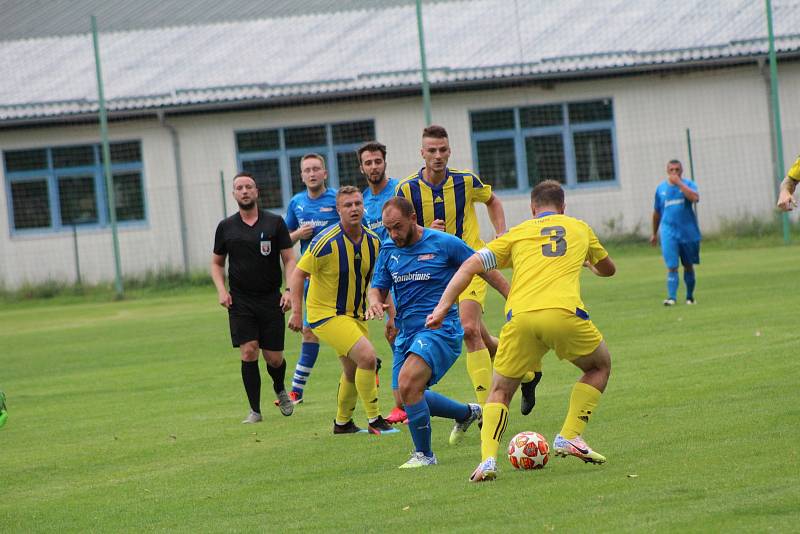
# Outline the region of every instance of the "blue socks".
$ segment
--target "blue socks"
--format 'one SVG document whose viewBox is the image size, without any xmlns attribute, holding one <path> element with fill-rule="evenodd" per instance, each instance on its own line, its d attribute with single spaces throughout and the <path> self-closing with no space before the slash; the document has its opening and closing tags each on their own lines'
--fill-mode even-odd
<svg viewBox="0 0 800 534">
<path fill-rule="evenodd" d="M 675 271 L 668 271 L 667 282 L 668 299 L 676 300 L 676 296 L 679 283 L 679 276 L 677 270 Z"/>
<path fill-rule="evenodd" d="M 429 408 L 430 415 L 440 417 L 452 419 L 459 421 L 465 420 L 471 413 L 470 407 L 466 404 L 455 401 L 445 396 L 427 389 L 424 393 L 424 398 Z"/>
<path fill-rule="evenodd" d="M 431 426 L 430 417 L 431 413 L 427 402 L 425 398 L 415 404 L 404 406 L 409 420 L 408 426 L 416 451 L 421 452 L 427 456 L 432 456 L 431 441 Z"/>
<path fill-rule="evenodd" d="M 686 287 L 686 296 L 687 300 L 693 299 L 693 294 L 695 286 L 695 271 L 684 271 L 684 280 Z"/>
<path fill-rule="evenodd" d="M 300 356 L 296 367 L 292 382 L 292 391 L 301 396 L 303 395 L 304 388 L 317 359 L 319 351 L 319 343 L 314 343 L 304 342 L 301 346 Z"/>
</svg>

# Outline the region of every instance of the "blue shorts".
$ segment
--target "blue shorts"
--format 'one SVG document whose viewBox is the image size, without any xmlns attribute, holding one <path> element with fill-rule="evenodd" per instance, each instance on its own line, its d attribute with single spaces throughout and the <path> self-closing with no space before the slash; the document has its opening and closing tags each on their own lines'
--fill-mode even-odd
<svg viewBox="0 0 800 534">
<path fill-rule="evenodd" d="M 461 352 L 463 336 L 463 331 L 459 325 L 444 325 L 436 330 L 423 329 L 406 336 L 401 332 L 395 342 L 393 358 L 392 381 L 392 389 L 398 389 L 398 379 L 400 371 L 409 353 L 413 353 L 423 358 L 433 372 L 427 386 L 435 385 L 446 373 L 458 358 Z"/>
<path fill-rule="evenodd" d="M 682 242 L 669 238 L 661 238 L 662 255 L 665 263 L 668 269 L 677 269 L 680 264 L 687 265 L 700 264 L 699 254 L 700 248 L 700 241 L 686 242 Z"/>
</svg>

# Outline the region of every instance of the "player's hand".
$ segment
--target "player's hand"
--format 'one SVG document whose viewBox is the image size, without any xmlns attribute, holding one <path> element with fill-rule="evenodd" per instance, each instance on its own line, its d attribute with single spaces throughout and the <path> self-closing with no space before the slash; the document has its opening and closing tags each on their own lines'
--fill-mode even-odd
<svg viewBox="0 0 800 534">
<path fill-rule="evenodd" d="M 395 340 L 398 333 L 398 330 L 395 325 L 394 318 L 387 320 L 385 327 L 384 335 L 390 345 L 393 345 Z"/>
<path fill-rule="evenodd" d="M 677 185 L 682 182 L 681 181 L 680 175 L 676 173 L 672 174 L 668 174 L 667 181 L 672 185 Z"/>
<path fill-rule="evenodd" d="M 303 327 L 302 315 L 300 311 L 296 310 L 293 310 L 290 318 L 288 324 L 289 329 L 295 332 L 301 332 Z"/>
<path fill-rule="evenodd" d="M 220 305 L 229 310 L 232 305 L 232 297 L 227 291 L 223 291 L 218 293 L 218 300 Z"/>
<path fill-rule="evenodd" d="M 651 246 L 655 247 L 658 243 L 658 238 L 656 234 L 652 234 L 649 241 L 651 245 Z"/>
<path fill-rule="evenodd" d="M 441 311 L 438 307 L 433 310 L 433 312 L 427 316 L 425 324 L 426 328 L 433 329 L 437 329 L 441 327 L 443 321 L 446 316 L 447 311 Z"/>
<path fill-rule="evenodd" d="M 304 240 L 309 239 L 313 236 L 314 225 L 309 224 L 304 224 L 299 229 L 299 238 Z"/>
<path fill-rule="evenodd" d="M 430 226 L 431 229 L 442 231 L 445 231 L 446 226 L 445 225 L 445 221 L 440 219 L 437 219 L 433 220 Z"/>
<path fill-rule="evenodd" d="M 280 305 L 281 311 L 285 313 L 292 309 L 291 297 L 289 291 L 287 291 L 282 294 L 280 301 Z"/>
<path fill-rule="evenodd" d="M 367 309 L 365 315 L 365 320 L 379 319 L 383 319 L 385 311 L 389 308 L 389 304 L 383 303 L 372 303 Z"/>
<path fill-rule="evenodd" d="M 778 208 L 784 211 L 789 211 L 798 206 L 792 195 L 787 191 L 781 190 L 777 204 Z"/>
</svg>

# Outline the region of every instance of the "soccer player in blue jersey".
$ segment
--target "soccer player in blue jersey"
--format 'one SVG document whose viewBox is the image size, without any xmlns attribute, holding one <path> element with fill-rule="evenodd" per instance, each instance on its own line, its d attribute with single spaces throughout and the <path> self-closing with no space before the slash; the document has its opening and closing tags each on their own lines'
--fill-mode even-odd
<svg viewBox="0 0 800 534">
<path fill-rule="evenodd" d="M 679 282 L 678 271 L 679 261 L 683 265 L 687 304 L 695 304 L 694 292 L 695 286 L 695 278 L 694 265 L 700 263 L 699 254 L 701 237 L 693 204 L 699 201 L 699 194 L 696 184 L 691 180 L 682 177 L 683 167 L 679 160 L 670 160 L 667 166 L 668 178 L 659 184 L 655 192 L 654 209 L 652 220 L 653 231 L 650 241 L 652 246 L 656 246 L 660 238 L 663 259 L 668 270 L 667 285 L 667 298 L 662 302 L 666 307 L 675 305 Z"/>
<path fill-rule="evenodd" d="M 327 172 L 323 156 L 312 152 L 303 156 L 300 163 L 301 177 L 306 189 L 291 198 L 285 218 L 293 244 L 300 240 L 302 255 L 308 247 L 312 239 L 325 228 L 340 221 L 336 209 L 336 191 L 326 187 Z M 303 327 L 301 350 L 292 381 L 292 389 L 289 395 L 295 405 L 303 402 L 304 389 L 319 353 L 319 341 L 306 321 Z M 304 287 L 304 297 L 308 290 L 308 282 Z"/>
<path fill-rule="evenodd" d="M 446 233 L 422 227 L 418 224 L 413 205 L 404 198 L 396 197 L 384 203 L 383 212 L 384 225 L 391 239 L 384 242 L 377 260 L 370 291 L 367 318 L 380 318 L 387 307 L 386 300 L 390 289 L 393 293 L 397 309 L 396 321 L 399 331 L 395 343 L 393 369 L 409 421 L 409 428 L 415 448 L 410 459 L 400 468 L 413 468 L 433 465 L 438 462 L 431 446 L 431 415 L 453 419 L 457 422 L 450 435 L 450 443 L 455 444 L 462 439 L 469 426 L 481 417 L 481 405 L 460 403 L 428 389 L 439 382 L 460 354 L 463 334 L 456 305 L 451 307 L 440 330 L 425 329 L 426 316 L 433 310 L 449 281 L 462 263 L 473 254 L 473 250 L 462 240 Z M 484 276 L 488 282 L 505 296 L 508 291 L 508 282 L 495 271 Z"/>
<path fill-rule="evenodd" d="M 382 209 L 385 202 L 395 196 L 395 191 L 399 181 L 386 175 L 386 146 L 376 141 L 371 141 L 361 145 L 357 151 L 361 173 L 366 177 L 368 185 L 363 191 L 365 213 L 364 218 L 364 225 L 378 234 L 382 241 L 387 239 L 388 235 L 383 225 L 382 216 Z M 393 424 L 407 422 L 407 416 L 402 405 L 397 384 L 393 381 L 392 390 L 395 401 L 395 406 L 385 421 Z M 394 320 L 393 313 L 390 313 L 385 326 L 385 337 L 392 347 L 397 332 Z"/>
</svg>

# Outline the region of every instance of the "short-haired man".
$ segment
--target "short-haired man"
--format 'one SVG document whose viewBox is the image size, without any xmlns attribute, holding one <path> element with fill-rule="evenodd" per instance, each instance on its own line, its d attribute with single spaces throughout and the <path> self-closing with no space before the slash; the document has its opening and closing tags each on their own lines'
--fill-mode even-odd
<svg viewBox="0 0 800 534">
<path fill-rule="evenodd" d="M 471 171 L 453 169 L 447 166 L 451 153 L 447 131 L 442 126 L 432 125 L 423 129 L 421 153 L 425 166 L 402 181 L 398 186 L 397 195 L 410 200 L 413 205 L 419 225 L 446 232 L 462 239 L 467 245 L 476 250 L 483 246 L 474 204 L 485 203 L 496 236 L 506 233 L 506 224 L 502 203 L 493 192 L 492 188 Z M 484 405 L 491 380 L 491 356 L 496 350 L 498 340 L 490 335 L 481 318 L 487 289 L 486 283 L 481 277 L 475 277 L 459 297 L 459 315 L 464 331 L 464 340 L 467 350 L 466 365 L 478 403 Z M 542 374 L 538 368 L 535 380 L 533 373 L 526 377 L 525 400 L 522 407 L 523 413 L 529 413 L 535 401 L 535 387 Z"/>
<path fill-rule="evenodd" d="M 306 251 L 312 239 L 327 227 L 338 222 L 339 218 L 336 209 L 336 190 L 327 188 L 326 181 L 328 176 L 324 157 L 315 153 L 309 153 L 302 156 L 300 163 L 301 177 L 306 189 L 292 197 L 288 206 L 285 219 L 293 244 L 300 240 L 301 248 L 301 255 Z M 301 350 L 293 377 L 290 397 L 295 404 L 302 403 L 304 391 L 319 353 L 319 340 L 304 321 Z M 304 287 L 304 297 L 308 289 L 307 283 Z"/>
<path fill-rule="evenodd" d="M 383 243 L 388 237 L 382 219 L 382 209 L 385 202 L 395 196 L 395 191 L 399 181 L 386 175 L 386 146 L 376 141 L 370 141 L 361 145 L 357 151 L 360 171 L 367 180 L 367 187 L 363 190 L 365 214 L 364 219 L 364 224 L 378 235 Z M 393 375 L 392 390 L 396 405 L 385 419 L 391 424 L 407 422 L 407 417 L 402 405 L 396 380 Z M 385 326 L 385 337 L 392 347 L 397 332 L 392 311 L 389 312 Z"/>
<path fill-rule="evenodd" d="M 339 357 L 343 371 L 340 379 L 337 397 L 337 413 L 333 428 L 334 435 L 362 432 L 352 419 L 356 401 L 359 397 L 367 413 L 369 433 L 380 434 L 397 432 L 380 414 L 378 402 L 378 390 L 375 378 L 377 359 L 375 351 L 367 336 L 368 330 L 365 320 L 367 292 L 381 244 L 378 236 L 363 225 L 363 197 L 361 192 L 353 186 L 343 186 L 336 195 L 339 223 L 328 228 L 313 239 L 290 276 L 291 299 L 294 307 L 288 327 L 296 332 L 303 328 L 301 291 L 305 279 L 310 278 L 306 300 L 307 322 L 316 336 L 333 347 Z"/>
<path fill-rule="evenodd" d="M 254 178 L 249 173 L 239 173 L 233 179 L 233 195 L 239 208 L 238 212 L 220 222 L 217 226 L 211 265 L 211 276 L 217 290 L 219 303 L 228 310 L 230 331 L 233 346 L 240 348 L 242 380 L 250 406 L 250 413 L 243 423 L 256 423 L 262 421 L 260 402 L 261 379 L 258 364 L 259 348 L 263 354 L 281 413 L 287 416 L 292 414 L 293 405 L 284 387 L 286 363 L 283 357 L 285 326 L 284 313 L 290 304 L 288 293 L 281 294 L 281 269 L 279 261 L 283 263 L 284 276 L 295 268 L 295 257 L 288 231 L 281 217 L 257 207 L 258 191 Z M 225 267 L 227 257 L 230 292 L 225 285 Z"/>
<path fill-rule="evenodd" d="M 497 472 L 497 455 L 508 420 L 508 406 L 523 376 L 538 365 L 544 355 L 552 348 L 560 359 L 566 359 L 584 372 L 573 388 L 568 412 L 560 432 L 552 443 L 558 456 L 572 455 L 590 463 L 603 463 L 606 459 L 587 445 L 581 435 L 607 384 L 611 365 L 610 356 L 602 336 L 590 320 L 581 298 L 579 280 L 581 267 L 586 265 L 598 276 L 612 276 L 616 270 L 614 264 L 590 227 L 584 222 L 565 215 L 564 191 L 558 182 L 547 180 L 534 187 L 531 196 L 532 219 L 513 228 L 505 235 L 494 240 L 466 261 L 452 279 L 426 323 L 429 328 L 438 328 L 454 301 L 474 275 L 504 267 L 513 267 L 513 277 L 505 308 L 507 321 L 501 331 L 499 347 L 495 358 L 493 380 L 488 400 L 484 407 L 481 435 L 481 462 L 470 478 L 474 482 L 495 479 Z"/>
<path fill-rule="evenodd" d="M 781 183 L 779 197 L 777 204 L 778 208 L 784 211 L 791 211 L 797 204 L 793 197 L 793 195 L 800 180 L 800 156 L 799 156 L 787 173 L 787 175 Z"/>
<path fill-rule="evenodd" d="M 667 285 L 667 298 L 662 302 L 666 306 L 673 306 L 676 302 L 679 283 L 678 271 L 679 261 L 683 265 L 686 290 L 686 304 L 695 304 L 694 292 L 696 280 L 694 266 L 700 262 L 699 256 L 701 235 L 693 205 L 699 201 L 698 189 L 693 181 L 682 177 L 683 167 L 679 160 L 670 160 L 667 165 L 667 179 L 660 183 L 655 192 L 654 209 L 652 220 L 653 233 L 650 239 L 652 246 L 656 246 L 660 238 L 663 259 L 668 270 Z"/>
<path fill-rule="evenodd" d="M 418 223 L 412 204 L 404 198 L 396 197 L 383 204 L 383 221 L 392 241 L 385 241 L 378 259 L 369 296 L 368 318 L 382 317 L 390 289 L 396 302 L 399 331 L 395 342 L 393 364 L 393 376 L 397 376 L 400 394 L 408 417 L 408 425 L 415 448 L 410 459 L 400 468 L 414 468 L 437 464 L 431 445 L 431 415 L 456 420 L 450 436 L 450 444 L 458 443 L 471 424 L 481 418 L 481 405 L 460 403 L 428 389 L 440 380 L 460 355 L 463 334 L 456 306 L 451 306 L 444 315 L 446 319 L 443 328 L 433 331 L 425 328 L 425 320 L 452 276 L 461 264 L 473 254 L 473 250 L 460 239 L 446 233 L 422 227 Z M 498 272 L 487 275 L 496 289 L 505 295 L 508 288 L 507 282 Z"/>
</svg>

